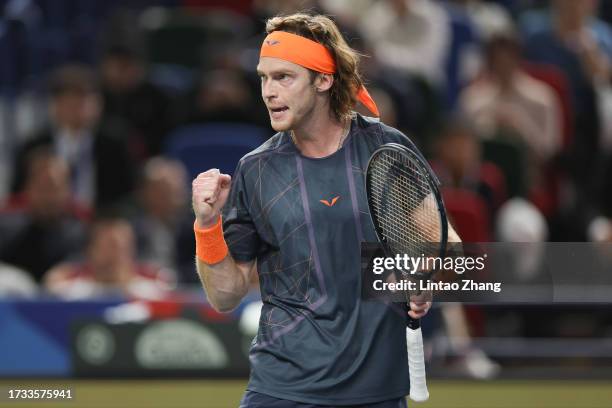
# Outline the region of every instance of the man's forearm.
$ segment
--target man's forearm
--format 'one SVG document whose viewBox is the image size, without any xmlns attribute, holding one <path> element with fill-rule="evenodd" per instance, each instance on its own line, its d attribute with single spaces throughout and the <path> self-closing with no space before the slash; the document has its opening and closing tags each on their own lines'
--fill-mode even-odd
<svg viewBox="0 0 612 408">
<path fill-rule="evenodd" d="M 196 258 L 197 271 L 206 292 L 210 304 L 219 312 L 228 312 L 237 307 L 247 292 L 249 287 L 249 267 L 240 268 L 229 254 L 221 262 L 211 265 L 205 263 Z"/>
</svg>

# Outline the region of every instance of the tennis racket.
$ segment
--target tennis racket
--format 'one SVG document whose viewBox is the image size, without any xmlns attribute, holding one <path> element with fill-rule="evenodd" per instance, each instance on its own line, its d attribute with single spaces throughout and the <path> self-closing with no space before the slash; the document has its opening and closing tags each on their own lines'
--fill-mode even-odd
<svg viewBox="0 0 612 408">
<path fill-rule="evenodd" d="M 368 163 L 366 175 L 366 190 L 371 217 L 378 237 L 386 256 L 391 256 L 407 254 L 412 257 L 444 256 L 448 235 L 446 212 L 437 185 L 437 181 L 429 167 L 419 155 L 404 146 L 396 143 L 389 143 L 383 145 L 372 154 Z M 419 320 L 410 318 L 406 331 L 410 378 L 410 399 L 419 402 L 427 400 L 429 396 L 426 381 L 422 334 Z M 420 278 L 427 277 L 431 272 L 422 272 Z"/>
</svg>

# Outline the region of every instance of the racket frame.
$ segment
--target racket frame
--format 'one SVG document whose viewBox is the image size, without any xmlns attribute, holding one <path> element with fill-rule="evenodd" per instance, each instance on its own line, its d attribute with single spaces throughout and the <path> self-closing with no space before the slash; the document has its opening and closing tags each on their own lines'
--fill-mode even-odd
<svg viewBox="0 0 612 408">
<path fill-rule="evenodd" d="M 437 185 L 437 181 L 432 171 L 422 157 L 407 147 L 398 143 L 386 143 L 375 150 L 370 157 L 366 168 L 365 181 L 365 189 L 368 201 L 369 214 L 377 236 L 378 240 L 383 248 L 383 250 L 387 256 L 393 255 L 386 241 L 379 230 L 378 224 L 372 211 L 371 198 L 369 192 L 370 169 L 374 158 L 382 152 L 390 150 L 409 157 L 419 168 L 425 176 L 436 201 L 438 212 L 440 217 L 441 233 L 439 256 L 443 258 L 446 252 L 446 248 L 448 237 L 448 224 L 447 215 L 440 191 Z"/>
<path fill-rule="evenodd" d="M 448 224 L 447 217 L 441 194 L 438 188 L 437 181 L 431 169 L 421 156 L 407 147 L 397 143 L 386 143 L 373 152 L 367 164 L 365 180 L 365 188 L 370 216 L 376 234 L 386 256 L 394 256 L 379 229 L 378 223 L 372 210 L 371 197 L 369 193 L 370 177 L 370 169 L 373 161 L 381 152 L 391 150 L 402 155 L 406 155 L 415 164 L 425 177 L 435 198 L 440 219 L 441 233 L 439 256 L 443 258 L 445 254 L 448 237 Z M 426 381 L 422 334 L 420 326 L 420 319 L 414 319 L 409 316 L 406 331 L 406 341 L 410 372 L 410 398 L 416 402 L 426 401 L 429 397 Z M 424 274 L 429 277 L 432 272 Z"/>
</svg>

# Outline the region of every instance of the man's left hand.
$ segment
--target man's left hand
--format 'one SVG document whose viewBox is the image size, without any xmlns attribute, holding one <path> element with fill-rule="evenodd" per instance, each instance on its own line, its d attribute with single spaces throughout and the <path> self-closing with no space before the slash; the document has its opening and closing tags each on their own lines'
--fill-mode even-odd
<svg viewBox="0 0 612 408">
<path fill-rule="evenodd" d="M 409 316 L 414 319 L 419 319 L 425 316 L 428 312 L 432 305 L 431 297 L 432 298 L 431 292 L 424 292 L 418 295 L 411 295 L 409 305 L 410 309 L 408 312 Z"/>
</svg>

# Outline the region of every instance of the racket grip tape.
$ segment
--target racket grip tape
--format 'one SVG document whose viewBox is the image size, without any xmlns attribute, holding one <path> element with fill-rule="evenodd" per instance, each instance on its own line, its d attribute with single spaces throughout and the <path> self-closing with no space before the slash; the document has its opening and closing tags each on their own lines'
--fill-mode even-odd
<svg viewBox="0 0 612 408">
<path fill-rule="evenodd" d="M 410 399 L 416 402 L 421 402 L 426 401 L 429 397 L 429 393 L 427 388 L 423 346 L 423 340 L 421 328 L 413 329 L 406 327 L 406 338 L 410 380 Z"/>
</svg>

